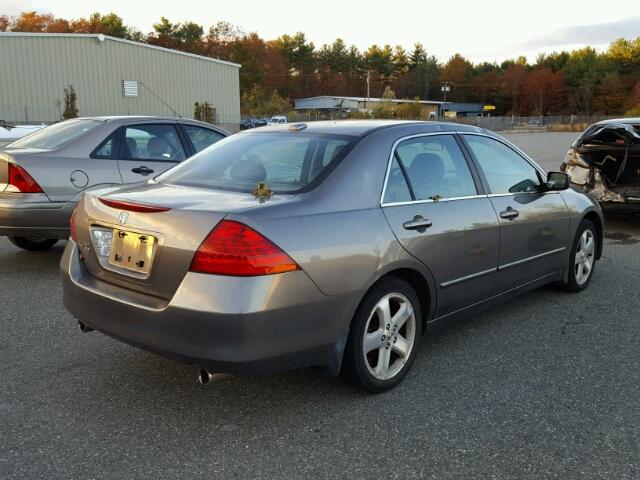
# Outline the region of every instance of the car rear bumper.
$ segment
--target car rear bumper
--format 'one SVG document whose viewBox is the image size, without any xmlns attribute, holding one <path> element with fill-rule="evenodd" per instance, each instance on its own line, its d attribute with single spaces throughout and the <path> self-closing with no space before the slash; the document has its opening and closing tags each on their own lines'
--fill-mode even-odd
<svg viewBox="0 0 640 480">
<path fill-rule="evenodd" d="M 35 237 L 46 238 L 57 238 L 64 239 L 69 236 L 69 221 L 76 202 L 49 202 L 44 194 L 0 194 L 0 236 L 15 236 L 31 238 Z"/>
<path fill-rule="evenodd" d="M 61 260 L 64 305 L 81 322 L 112 337 L 146 350 L 200 366 L 214 372 L 254 373 L 310 367 L 320 367 L 331 375 L 339 372 L 350 320 L 358 300 L 355 294 L 330 297 L 323 295 L 303 271 L 260 277 L 233 277 L 188 273 L 170 301 L 158 299 L 97 280 L 86 271 L 80 259 L 78 246 L 70 239 Z"/>
</svg>

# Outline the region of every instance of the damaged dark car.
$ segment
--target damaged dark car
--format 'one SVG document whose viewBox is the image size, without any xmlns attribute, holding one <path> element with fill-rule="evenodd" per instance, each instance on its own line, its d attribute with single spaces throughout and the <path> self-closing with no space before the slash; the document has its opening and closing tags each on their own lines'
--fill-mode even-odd
<svg viewBox="0 0 640 480">
<path fill-rule="evenodd" d="M 627 118 L 602 121 L 593 125 L 580 135 L 568 152 L 561 166 L 561 170 L 569 175 L 572 183 L 606 207 L 614 207 L 631 206 L 640 209 L 640 118 Z"/>
</svg>

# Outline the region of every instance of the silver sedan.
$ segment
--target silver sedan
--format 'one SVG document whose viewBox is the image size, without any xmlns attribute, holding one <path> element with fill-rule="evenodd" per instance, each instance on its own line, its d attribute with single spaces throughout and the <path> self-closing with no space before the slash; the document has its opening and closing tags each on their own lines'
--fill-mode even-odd
<svg viewBox="0 0 640 480">
<path fill-rule="evenodd" d="M 16 246 L 29 250 L 45 250 L 69 235 L 69 220 L 79 197 L 84 192 L 95 188 L 142 181 L 159 174 L 228 135 L 228 133 L 209 124 L 183 119 L 152 117 L 100 117 L 69 120 L 52 125 L 5 146 L 0 152 L 0 235 L 8 237 Z"/>
<path fill-rule="evenodd" d="M 603 219 L 599 205 L 581 192 L 570 189 L 567 174 L 543 171 L 527 155 L 499 136 L 482 129 L 450 123 L 369 121 L 361 122 L 322 122 L 264 127 L 231 136 L 145 184 L 88 192 L 79 203 L 61 265 L 65 306 L 78 319 L 84 332 L 93 329 L 151 351 L 200 366 L 199 381 L 207 383 L 213 372 L 259 372 L 315 366 L 332 375 L 342 372 L 360 387 L 375 392 L 394 387 L 410 369 L 425 331 L 550 282 L 575 293 L 587 287 L 602 251 Z"/>
</svg>

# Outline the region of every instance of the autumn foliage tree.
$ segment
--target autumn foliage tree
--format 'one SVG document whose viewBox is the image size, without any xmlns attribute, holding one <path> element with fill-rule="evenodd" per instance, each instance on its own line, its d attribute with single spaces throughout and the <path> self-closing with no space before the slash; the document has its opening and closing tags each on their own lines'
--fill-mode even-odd
<svg viewBox="0 0 640 480">
<path fill-rule="evenodd" d="M 619 115 L 640 105 L 640 38 L 615 40 L 602 53 L 590 47 L 575 50 L 540 54 L 532 64 L 523 57 L 498 63 L 474 64 L 461 54 L 456 54 L 442 64 L 422 43 L 417 43 L 409 50 L 397 45 L 373 45 L 361 50 L 339 38 L 327 45 L 315 46 L 302 31 L 268 40 L 224 21 L 219 21 L 207 29 L 193 21 L 176 22 L 163 16 L 153 26 L 153 31 L 145 34 L 128 25 L 115 13 L 95 13 L 86 18 L 67 19 L 27 10 L 15 18 L 0 14 L 0 31 L 97 33 L 140 41 L 164 47 L 222 59 L 241 64 L 240 81 L 243 111 L 258 115 L 283 112 L 286 105 L 291 106 L 290 99 L 319 95 L 366 96 L 368 82 L 371 97 L 382 97 L 387 87 L 399 98 L 442 99 L 441 85 L 446 82 L 452 90 L 447 95 L 447 101 L 486 103 L 496 105 L 496 114 L 531 115 L 584 114 Z M 410 115 L 397 107 L 392 110 L 394 115 Z"/>
</svg>

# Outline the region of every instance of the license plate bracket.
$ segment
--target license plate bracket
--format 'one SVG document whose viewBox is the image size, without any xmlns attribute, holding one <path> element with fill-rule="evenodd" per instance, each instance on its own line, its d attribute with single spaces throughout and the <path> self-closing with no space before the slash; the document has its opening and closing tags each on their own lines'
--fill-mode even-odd
<svg viewBox="0 0 640 480">
<path fill-rule="evenodd" d="M 111 265 L 142 274 L 148 275 L 151 269 L 157 239 L 151 235 L 117 229 L 114 229 L 112 242 L 109 257 L 109 262 Z"/>
</svg>

